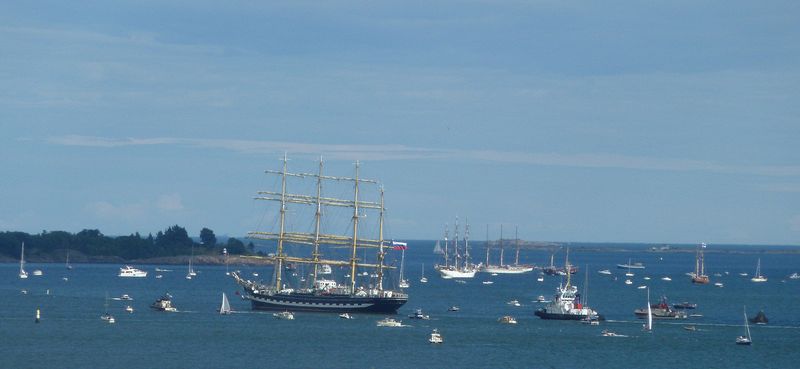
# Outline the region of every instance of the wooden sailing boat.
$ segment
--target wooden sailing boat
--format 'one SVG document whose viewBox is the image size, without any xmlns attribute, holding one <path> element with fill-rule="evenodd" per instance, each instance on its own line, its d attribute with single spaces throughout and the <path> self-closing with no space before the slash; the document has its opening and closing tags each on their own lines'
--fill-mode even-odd
<svg viewBox="0 0 800 369">
<path fill-rule="evenodd" d="M 746 335 L 738 336 L 736 339 L 736 344 L 739 345 L 751 345 L 752 341 L 750 333 L 748 321 L 746 313 L 746 308 L 745 306 L 744 311 L 745 334 Z"/>
<path fill-rule="evenodd" d="M 760 258 L 758 258 L 756 272 L 755 271 L 755 276 L 750 280 L 753 282 L 765 282 L 769 279 L 761 274 Z"/>
<path fill-rule="evenodd" d="M 244 290 L 244 298 L 251 301 L 252 308 L 258 310 L 285 310 L 289 305 L 294 311 L 392 313 L 407 302 L 409 296 L 404 292 L 385 289 L 383 285 L 384 270 L 395 268 L 384 265 L 386 242 L 383 235 L 385 209 L 383 188 L 378 185 L 380 201 L 366 201 L 362 199 L 362 188 L 366 185 L 377 185 L 376 181 L 360 178 L 360 164 L 356 161 L 354 178 L 323 175 L 323 163 L 320 159 L 318 174 L 288 172 L 288 159 L 284 154 L 282 171 L 267 170 L 267 174 L 280 176 L 280 191 L 259 191 L 257 200 L 279 202 L 279 219 L 277 232 L 252 231 L 247 234 L 249 238 L 276 241 L 276 252 L 270 257 L 251 257 L 271 261 L 274 265 L 273 284 L 264 284 L 248 280 L 235 271 L 230 274 Z M 323 214 L 332 222 L 336 211 L 324 212 L 326 208 L 352 208 L 352 214 L 344 217 L 352 226 L 352 234 L 334 234 L 324 233 L 321 227 Z M 286 213 L 289 205 L 305 206 L 314 211 L 314 232 L 302 232 L 289 229 L 287 218 L 291 216 L 299 218 L 304 211 Z M 312 264 L 310 286 L 302 286 L 283 275 L 284 266 L 288 264 Z M 322 197 L 323 183 L 353 183 L 353 199 Z M 369 238 L 361 235 L 359 226 L 366 217 L 367 212 L 377 212 L 377 237 Z M 316 195 L 289 192 L 289 179 L 294 183 L 316 180 Z M 328 278 L 319 271 L 326 266 L 348 268 L 347 281 L 343 282 Z M 357 279 L 359 268 L 377 269 L 377 276 L 368 283 Z M 357 257 L 359 249 L 373 250 L 377 256 L 375 264 L 367 263 Z M 347 250 L 347 257 L 336 256 L 336 249 Z M 304 223 L 293 220 L 291 224 Z"/>
<path fill-rule="evenodd" d="M 219 313 L 223 315 L 230 314 L 231 312 L 231 308 L 227 297 L 225 293 L 223 291 L 222 298 L 222 302 L 219 311 Z"/>
<path fill-rule="evenodd" d="M 24 242 L 23 242 L 21 247 L 20 266 L 19 274 L 19 278 L 23 279 L 27 279 L 28 278 L 28 274 L 24 269 L 25 262 L 24 259 Z"/>
<path fill-rule="evenodd" d="M 704 250 L 706 247 L 706 243 L 701 243 L 698 248 L 696 254 L 696 261 L 695 270 L 692 277 L 692 283 L 699 284 L 709 284 L 709 276 L 705 274 L 704 265 Z"/>
</svg>

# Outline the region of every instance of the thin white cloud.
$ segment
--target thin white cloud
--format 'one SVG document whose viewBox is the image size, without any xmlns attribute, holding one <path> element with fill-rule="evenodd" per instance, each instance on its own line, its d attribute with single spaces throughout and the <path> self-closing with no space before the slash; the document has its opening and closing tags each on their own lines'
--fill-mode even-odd
<svg viewBox="0 0 800 369">
<path fill-rule="evenodd" d="M 661 158 L 600 153 L 573 154 L 516 152 L 511 151 L 485 150 L 433 149 L 396 144 L 378 145 L 348 144 L 341 145 L 275 141 L 219 139 L 202 139 L 159 137 L 153 138 L 115 138 L 75 135 L 48 137 L 47 142 L 58 145 L 90 147 L 105 147 L 109 148 L 135 146 L 170 145 L 207 149 L 212 148 L 251 154 L 281 153 L 288 152 L 295 156 L 314 156 L 323 155 L 329 160 L 367 160 L 378 161 L 401 160 L 467 160 L 534 165 L 594 168 L 605 168 L 668 171 L 691 171 L 768 176 L 800 176 L 800 166 L 783 165 L 733 165 L 701 160 Z"/>
</svg>

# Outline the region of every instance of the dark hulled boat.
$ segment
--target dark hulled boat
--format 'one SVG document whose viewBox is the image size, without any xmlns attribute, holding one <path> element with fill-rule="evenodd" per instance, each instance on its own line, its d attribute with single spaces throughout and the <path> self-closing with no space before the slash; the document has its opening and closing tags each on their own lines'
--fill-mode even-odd
<svg viewBox="0 0 800 369">
<path fill-rule="evenodd" d="M 287 160 L 285 156 L 282 171 L 266 171 L 281 176 L 281 191 L 261 191 L 256 199 L 280 202 L 280 229 L 276 232 L 250 232 L 247 237 L 275 241 L 277 246 L 276 252 L 267 257 L 258 257 L 272 262 L 274 266 L 273 283 L 265 284 L 245 279 L 238 272 L 230 273 L 236 283 L 243 287 L 243 298 L 251 301 L 253 310 L 267 310 L 393 314 L 408 301 L 408 294 L 383 288 L 384 270 L 393 268 L 383 264 L 388 247 L 383 237 L 384 204 L 382 187 L 379 202 L 360 200 L 360 186 L 378 182 L 359 178 L 359 166 L 356 162 L 355 178 L 326 176 L 322 172 L 323 164 L 320 160 L 318 174 L 298 173 L 287 173 Z M 345 216 L 352 224 L 352 235 L 323 233 L 321 218 L 328 207 L 353 208 L 353 213 Z M 287 230 L 287 205 L 312 206 L 314 211 L 314 232 L 298 232 Z M 354 195 L 352 199 L 339 199 L 322 196 L 322 181 L 353 182 Z M 359 234 L 360 219 L 366 217 L 365 212 L 378 212 L 377 237 L 370 239 Z M 313 179 L 316 183 L 316 194 L 312 195 L 287 192 L 287 177 L 298 181 Z M 302 270 L 305 265 L 311 269 L 307 285 L 304 275 L 298 282 L 284 275 L 289 268 Z M 345 268 L 348 272 L 345 281 L 336 281 L 328 271 L 332 267 Z M 361 250 L 374 250 L 377 263 L 371 264 L 357 256 Z M 347 249 L 347 255 L 338 259 L 329 255 L 335 255 L 334 248 Z M 358 275 L 375 275 L 366 283 L 359 285 Z M 376 273 L 366 273 L 362 269 L 374 269 Z"/>
<path fill-rule="evenodd" d="M 578 292 L 578 288 L 570 283 L 571 279 L 570 274 L 566 272 L 567 276 L 566 286 L 559 285 L 552 301 L 543 308 L 536 310 L 534 314 L 542 319 L 553 320 L 584 320 L 588 321 L 599 320 L 604 320 L 604 317 L 581 302 L 581 296 Z M 566 268 L 563 270 L 570 270 L 567 256 Z"/>
<path fill-rule="evenodd" d="M 752 318 L 749 319 L 751 323 L 758 324 L 767 324 L 769 321 L 765 314 L 763 310 L 760 310 L 756 316 Z"/>
</svg>

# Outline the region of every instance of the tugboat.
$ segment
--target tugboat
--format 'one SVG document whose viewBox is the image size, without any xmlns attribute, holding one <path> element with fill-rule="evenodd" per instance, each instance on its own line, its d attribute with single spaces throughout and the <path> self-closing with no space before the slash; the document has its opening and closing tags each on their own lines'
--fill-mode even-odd
<svg viewBox="0 0 800 369">
<path fill-rule="evenodd" d="M 152 304 L 151 303 L 151 308 L 158 311 L 173 312 L 177 312 L 176 308 L 172 306 L 171 301 L 172 296 L 168 293 L 165 293 L 165 295 L 158 299 Z"/>
<path fill-rule="evenodd" d="M 685 319 L 689 316 L 684 312 L 671 309 L 669 305 L 665 296 L 661 296 L 663 297 L 659 303 L 650 305 L 652 313 L 652 317 L 655 319 Z M 643 308 L 641 309 L 637 309 L 633 312 L 638 318 L 643 319 L 647 318 L 648 314 L 648 308 Z"/>
<path fill-rule="evenodd" d="M 581 302 L 581 297 L 577 287 L 571 284 L 570 273 L 566 273 L 567 277 L 566 286 L 559 285 L 555 293 L 553 301 L 534 313 L 542 319 L 563 320 L 580 320 L 587 319 L 604 320 L 603 316 L 598 313 Z M 571 270 L 568 259 L 568 249 L 565 265 L 565 270 Z"/>
</svg>

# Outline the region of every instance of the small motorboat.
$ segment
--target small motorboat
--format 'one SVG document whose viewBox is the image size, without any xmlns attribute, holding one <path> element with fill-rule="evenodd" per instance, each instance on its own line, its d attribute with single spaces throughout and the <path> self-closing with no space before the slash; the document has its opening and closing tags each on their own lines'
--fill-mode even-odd
<svg viewBox="0 0 800 369">
<path fill-rule="evenodd" d="M 125 311 L 129 313 L 133 313 L 134 311 L 135 310 L 131 307 L 133 306 L 127 305 L 125 309 Z"/>
<path fill-rule="evenodd" d="M 354 317 L 349 314 L 345 312 L 346 313 L 343 313 L 339 314 L 339 318 L 346 319 L 354 319 Z"/>
<path fill-rule="evenodd" d="M 499 317 L 498 321 L 503 324 L 517 324 L 517 323 L 516 319 L 512 316 L 504 316 L 500 318 Z"/>
<path fill-rule="evenodd" d="M 151 303 L 151 308 L 158 311 L 173 312 L 177 312 L 177 309 L 171 304 L 171 300 L 172 296 L 167 292 L 165 295 L 158 299 L 152 304 Z"/>
<path fill-rule="evenodd" d="M 683 326 L 683 329 L 689 331 L 697 331 L 697 327 L 694 325 L 686 325 L 688 326 Z"/>
<path fill-rule="evenodd" d="M 645 280 L 650 280 L 651 278 L 646 276 L 642 278 Z"/>
<path fill-rule="evenodd" d="M 537 298 L 536 302 L 547 302 L 544 296 L 543 295 L 539 295 Z"/>
<path fill-rule="evenodd" d="M 459 307 L 454 305 L 449 308 L 448 307 L 448 311 L 453 312 L 457 312 L 461 309 Z"/>
<path fill-rule="evenodd" d="M 607 275 L 611 275 L 613 273 L 610 270 L 606 269 L 598 271 L 599 274 Z"/>
<path fill-rule="evenodd" d="M 118 300 L 124 300 L 129 301 L 133 300 L 128 294 L 124 294 L 118 298 L 120 299 Z"/>
<path fill-rule="evenodd" d="M 661 280 L 666 281 L 671 281 L 672 279 L 670 277 L 666 276 L 664 277 L 662 277 Z"/>
<path fill-rule="evenodd" d="M 414 313 L 407 316 L 410 317 L 408 318 L 415 319 L 428 320 L 430 319 L 429 315 L 424 314 L 422 311 L 422 309 L 416 309 Z"/>
<path fill-rule="evenodd" d="M 43 272 L 42 271 L 37 269 L 38 270 L 35 270 L 31 273 L 35 276 L 42 276 L 43 274 Z"/>
<path fill-rule="evenodd" d="M 722 288 L 720 287 L 724 287 L 724 284 L 720 282 L 716 282 L 715 284 L 714 282 L 714 286 Z"/>
<path fill-rule="evenodd" d="M 648 287 L 645 285 L 641 285 L 636 288 L 640 289 L 645 289 Z"/>
<path fill-rule="evenodd" d="M 388 317 L 378 321 L 376 324 L 380 327 L 402 327 L 402 321 L 396 320 Z"/>
<path fill-rule="evenodd" d="M 679 303 L 673 304 L 673 307 L 677 309 L 695 309 L 697 308 L 697 304 L 695 303 L 685 302 L 681 302 L 683 303 Z"/>
<path fill-rule="evenodd" d="M 491 281 L 487 280 L 488 281 L 483 281 L 482 284 L 486 285 L 490 285 L 494 283 L 495 282 Z"/>
<path fill-rule="evenodd" d="M 292 312 L 286 311 L 281 312 L 273 313 L 273 316 L 278 319 L 287 320 L 294 320 L 294 316 Z"/>
<path fill-rule="evenodd" d="M 609 330 L 603 330 L 600 334 L 604 337 L 628 337 L 625 335 L 621 335 Z"/>
<path fill-rule="evenodd" d="M 429 341 L 431 343 L 439 344 L 443 343 L 443 338 L 437 329 L 434 328 L 430 336 Z"/>
<path fill-rule="evenodd" d="M 623 282 L 627 285 L 631 285 L 633 282 L 629 279 L 627 279 Z"/>
<path fill-rule="evenodd" d="M 521 305 L 518 300 L 510 300 L 512 301 L 508 301 L 507 304 L 513 306 L 517 307 L 521 306 Z"/>
<path fill-rule="evenodd" d="M 101 320 L 105 320 L 107 323 L 111 324 L 115 323 L 115 318 L 111 315 L 106 313 L 106 314 L 101 315 Z"/>
</svg>

